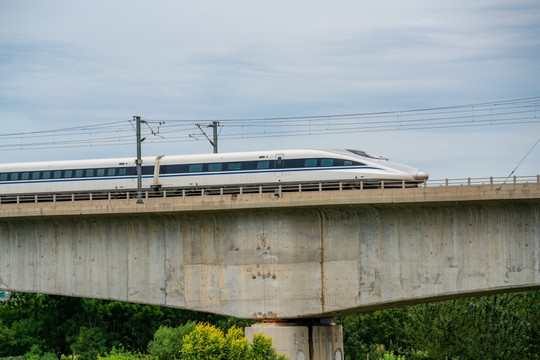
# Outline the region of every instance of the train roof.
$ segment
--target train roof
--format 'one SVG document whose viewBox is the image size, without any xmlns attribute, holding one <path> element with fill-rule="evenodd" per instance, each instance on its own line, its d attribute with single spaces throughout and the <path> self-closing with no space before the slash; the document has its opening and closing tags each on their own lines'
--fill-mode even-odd
<svg viewBox="0 0 540 360">
<path fill-rule="evenodd" d="M 149 156 L 142 157 L 143 165 L 154 165 L 156 158 L 161 158 L 161 162 L 164 164 L 174 161 L 183 161 L 187 162 L 228 160 L 229 161 L 236 159 L 240 160 L 257 159 L 267 158 L 272 159 L 280 155 L 287 157 L 293 157 L 314 155 L 321 156 L 325 153 L 331 153 L 349 156 L 357 156 L 364 152 L 355 150 L 335 149 L 288 149 L 284 150 L 265 150 L 259 151 L 200 154 Z M 122 158 L 114 158 L 71 160 L 48 161 L 0 164 L 0 171 L 22 171 L 34 169 L 63 168 L 111 167 L 124 166 L 135 166 L 135 157 L 124 157 Z"/>
</svg>

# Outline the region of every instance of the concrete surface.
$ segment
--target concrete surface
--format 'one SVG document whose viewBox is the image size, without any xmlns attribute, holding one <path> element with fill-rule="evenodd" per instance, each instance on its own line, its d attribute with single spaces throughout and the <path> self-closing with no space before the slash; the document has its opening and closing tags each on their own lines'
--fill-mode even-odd
<svg viewBox="0 0 540 360">
<path fill-rule="evenodd" d="M 119 300 L 170 306 L 247 318 L 268 319 L 334 316 L 368 311 L 400 305 L 457 297 L 540 287 L 540 185 L 520 184 L 498 191 L 491 187 L 431 189 L 407 189 L 298 193 L 244 195 L 231 199 L 225 196 L 182 198 L 147 199 L 142 207 L 127 200 L 75 203 L 1 204 L 0 209 L 0 289 Z"/>
<path fill-rule="evenodd" d="M 323 325 L 312 325 L 289 323 L 259 323 L 245 329 L 245 335 L 251 343 L 255 334 L 262 333 L 267 337 L 272 339 L 273 344 L 277 352 L 286 356 L 291 360 L 344 360 L 342 326 L 333 324 Z"/>
</svg>

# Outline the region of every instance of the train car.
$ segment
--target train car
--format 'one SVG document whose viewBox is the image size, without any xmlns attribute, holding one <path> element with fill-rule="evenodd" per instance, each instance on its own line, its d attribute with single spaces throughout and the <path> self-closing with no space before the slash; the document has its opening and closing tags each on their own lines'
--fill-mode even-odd
<svg viewBox="0 0 540 360">
<path fill-rule="evenodd" d="M 374 183 L 384 181 L 399 182 L 403 181 L 412 186 L 427 180 L 428 176 L 424 171 L 410 166 L 391 162 L 384 158 L 356 150 L 285 150 L 192 155 L 179 155 L 148 157 L 143 157 L 142 176 L 143 189 L 180 189 L 279 184 L 291 183 L 350 182 L 361 181 Z M 134 158 L 113 159 L 0 164 L 0 195 L 42 194 L 129 191 L 137 189 L 137 178 Z"/>
</svg>

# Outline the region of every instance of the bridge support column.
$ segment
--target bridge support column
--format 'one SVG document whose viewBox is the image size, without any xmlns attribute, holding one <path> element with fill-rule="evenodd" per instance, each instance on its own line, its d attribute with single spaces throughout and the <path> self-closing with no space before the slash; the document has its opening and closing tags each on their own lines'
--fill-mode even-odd
<svg viewBox="0 0 540 360">
<path fill-rule="evenodd" d="M 344 360 L 342 326 L 334 323 L 333 319 L 306 319 L 295 321 L 258 323 L 245 329 L 245 335 L 251 343 L 255 334 L 260 333 L 267 337 L 272 338 L 273 345 L 278 353 L 286 356 L 291 360 Z"/>
</svg>

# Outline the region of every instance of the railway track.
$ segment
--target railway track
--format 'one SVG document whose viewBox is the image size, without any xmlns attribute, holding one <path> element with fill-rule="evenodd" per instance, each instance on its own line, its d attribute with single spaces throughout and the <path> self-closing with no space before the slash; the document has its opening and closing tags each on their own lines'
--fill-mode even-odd
<svg viewBox="0 0 540 360">
<path fill-rule="evenodd" d="M 300 192 L 353 190 L 363 191 L 368 190 L 377 190 L 418 187 L 444 187 L 489 185 L 496 186 L 518 183 L 533 183 L 540 184 L 540 175 L 534 176 L 515 176 L 511 178 L 500 177 L 430 180 L 421 184 L 411 183 L 404 181 L 350 181 L 332 182 L 269 184 L 241 186 L 206 187 L 194 187 L 173 189 L 143 190 L 141 195 L 143 199 L 154 198 L 164 198 L 202 196 L 213 196 L 272 193 L 277 196 L 282 196 L 283 193 Z M 131 190 L 69 193 L 39 194 L 0 195 L 0 205 L 5 204 L 56 202 L 72 202 L 79 201 L 133 199 L 137 198 L 138 194 L 136 190 Z"/>
</svg>

